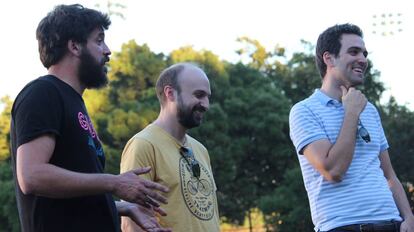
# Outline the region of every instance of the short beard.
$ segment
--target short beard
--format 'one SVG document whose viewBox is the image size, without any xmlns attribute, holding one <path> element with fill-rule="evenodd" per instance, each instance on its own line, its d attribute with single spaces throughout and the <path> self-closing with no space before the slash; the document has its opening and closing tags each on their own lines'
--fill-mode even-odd
<svg viewBox="0 0 414 232">
<path fill-rule="evenodd" d="M 195 105 L 195 106 L 191 108 L 185 106 L 181 97 L 182 96 L 178 96 L 178 105 L 177 114 L 179 123 L 184 127 L 188 129 L 192 128 L 197 127 L 201 124 L 201 120 L 196 120 L 193 115 L 193 111 L 198 111 L 205 112 L 206 110 L 203 106 L 199 105 Z"/>
<path fill-rule="evenodd" d="M 108 56 L 102 59 L 101 63 L 98 63 L 95 59 L 90 53 L 87 49 L 83 49 L 80 58 L 80 63 L 78 71 L 78 75 L 80 79 L 81 84 L 82 84 L 88 89 L 93 89 L 91 88 L 98 89 L 103 87 L 108 84 L 108 80 L 106 71 L 106 67 L 102 65 L 108 60 Z"/>
</svg>

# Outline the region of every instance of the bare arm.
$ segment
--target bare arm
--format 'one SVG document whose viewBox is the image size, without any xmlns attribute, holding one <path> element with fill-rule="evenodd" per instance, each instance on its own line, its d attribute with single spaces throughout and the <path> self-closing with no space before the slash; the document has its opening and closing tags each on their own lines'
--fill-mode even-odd
<svg viewBox="0 0 414 232">
<path fill-rule="evenodd" d="M 339 182 L 348 169 L 352 161 L 354 153 L 356 140 L 357 126 L 360 114 L 366 105 L 367 101 L 364 95 L 359 91 L 351 88 L 347 92 L 345 88 L 342 88 L 343 95 L 342 100 L 345 110 L 344 118 L 338 137 L 335 144 L 330 143 L 327 139 L 315 141 L 304 148 L 303 153 L 315 169 L 317 169 L 327 180 L 332 181 Z"/>
<path fill-rule="evenodd" d="M 160 205 L 155 201 L 166 202 L 167 199 L 154 190 L 166 192 L 168 189 L 162 185 L 143 179 L 137 175 L 148 172 L 151 168 L 143 168 L 134 170 L 120 175 L 102 174 L 90 174 L 73 172 L 56 166 L 49 163 L 55 147 L 55 137 L 51 135 L 44 135 L 33 140 L 18 147 L 17 151 L 16 166 L 16 170 L 18 182 L 20 188 L 24 194 L 31 194 L 53 198 L 65 198 L 106 193 L 111 193 L 116 195 L 122 199 L 144 205 L 152 204 L 157 207 Z"/>
<path fill-rule="evenodd" d="M 393 197 L 401 215 L 403 217 L 404 221 L 401 227 L 401 232 L 410 231 L 414 231 L 414 217 L 409 204 L 407 197 L 403 188 L 393 169 L 389 156 L 388 150 L 384 150 L 379 156 L 381 164 L 381 167 L 384 173 L 385 178 L 387 179 L 390 190 L 392 191 Z"/>
</svg>

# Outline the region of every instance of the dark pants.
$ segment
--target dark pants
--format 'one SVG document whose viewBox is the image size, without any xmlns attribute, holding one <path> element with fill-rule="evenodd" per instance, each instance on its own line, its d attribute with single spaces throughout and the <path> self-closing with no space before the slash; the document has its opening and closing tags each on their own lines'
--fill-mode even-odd
<svg viewBox="0 0 414 232">
<path fill-rule="evenodd" d="M 400 228 L 401 222 L 395 221 L 388 221 L 390 222 L 373 223 L 357 224 L 349 225 L 338 227 L 328 231 L 329 232 L 400 232 Z"/>
</svg>

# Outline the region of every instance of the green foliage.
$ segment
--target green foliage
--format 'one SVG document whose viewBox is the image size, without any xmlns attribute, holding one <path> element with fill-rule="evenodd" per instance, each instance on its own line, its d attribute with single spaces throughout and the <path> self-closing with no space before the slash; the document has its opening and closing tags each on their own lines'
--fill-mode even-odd
<svg viewBox="0 0 414 232">
<path fill-rule="evenodd" d="M 127 109 L 135 108 L 135 102 L 140 101 L 142 96 L 148 88 L 153 88 L 160 73 L 166 66 L 163 54 L 156 54 L 150 51 L 149 47 L 145 44 L 141 46 L 137 45 L 135 41 L 130 41 L 123 45 L 121 51 L 113 54 L 110 62 L 111 70 L 109 74 L 110 84 L 108 100 L 114 106 Z"/>
<path fill-rule="evenodd" d="M 235 65 L 228 65 L 229 85 L 220 87 L 227 90 L 224 94 L 224 99 L 217 99 L 217 104 L 211 109 L 216 116 L 212 118 L 209 111 L 206 121 L 203 125 L 193 132 L 209 149 L 218 188 L 218 193 L 221 215 L 231 222 L 241 224 L 251 208 L 256 206 L 260 198 L 272 192 L 281 180 L 284 169 L 293 163 L 287 158 L 291 154 L 288 135 L 288 113 L 290 106 L 289 100 L 285 98 L 280 89 L 273 85 L 269 79 L 265 77 L 257 70 L 239 63 Z"/>
<path fill-rule="evenodd" d="M 166 66 L 166 59 L 163 54 L 156 54 L 151 51 L 147 45 L 138 45 L 132 40 L 123 45 L 120 52 L 116 52 L 112 55 L 110 63 L 110 71 L 108 74 L 110 82 L 108 87 L 103 90 L 87 91 L 84 97 L 88 109 L 100 138 L 104 145 L 107 162 L 106 163 L 106 171 L 114 174 L 119 173 L 119 163 L 122 150 L 127 141 L 136 133 L 141 130 L 157 117 L 159 110 L 159 105 L 154 88 L 159 74 Z"/>
<path fill-rule="evenodd" d="M 412 141 L 414 137 L 414 131 L 410 128 L 414 128 L 414 112 L 408 110 L 405 106 L 401 106 L 396 103 L 394 98 L 391 98 L 389 102 L 382 107 L 382 116 L 381 114 L 384 129 L 387 137 L 390 148 L 389 147 L 390 158 L 394 169 L 399 178 L 402 183 L 409 182 L 414 184 L 414 169 L 411 167 L 414 163 L 414 148 L 412 144 Z"/>
<path fill-rule="evenodd" d="M 244 48 L 240 49 L 236 51 L 239 55 L 244 56 L 248 56 L 250 59 L 249 66 L 257 70 L 261 70 L 265 67 L 267 58 L 269 58 L 270 54 L 266 51 L 265 47 L 260 44 L 259 41 L 252 39 L 248 37 L 241 37 L 237 39 L 237 42 L 239 42 L 244 45 Z"/>
<path fill-rule="evenodd" d="M 290 58 L 285 57 L 285 49 L 277 46 L 274 51 L 268 52 L 258 41 L 245 37 L 237 39 L 244 47 L 238 51 L 243 62 L 234 64 L 220 60 L 218 56 L 207 50 L 195 51 L 192 46 L 182 47 L 173 51 L 168 55 L 153 53 L 147 45 L 138 45 L 133 39 L 123 45 L 121 51 L 115 53 L 111 56 L 108 88 L 96 91 L 86 91 L 84 97 L 88 110 L 103 144 L 106 157 L 106 172 L 118 174 L 121 153 L 125 144 L 132 136 L 154 120 L 159 113 L 159 106 L 154 87 L 159 74 L 168 65 L 179 62 L 195 62 L 205 71 L 210 80 L 212 91 L 210 108 L 201 127 L 193 129 L 189 132 L 208 148 L 218 191 L 219 211 L 224 221 L 241 225 L 252 209 L 258 208 L 263 212 L 267 227 L 275 231 L 311 231 L 313 227 L 311 220 L 307 197 L 294 148 L 289 140 L 288 114 L 292 105 L 308 96 L 321 85 L 321 79 L 314 64 L 313 47 L 309 42 L 303 41 L 305 52 L 294 52 Z M 395 170 L 410 197 L 411 204 L 414 200 L 413 176 L 414 150 L 411 142 L 414 135 L 408 128 L 414 128 L 414 114 L 404 106 L 398 105 L 392 97 L 387 105 L 380 105 L 380 99 L 385 86 L 379 80 L 380 73 L 370 63 L 362 91 L 379 109 L 390 146 L 390 156 Z M 19 227 L 10 166 L 9 162 L 10 120 L 11 100 L 7 97 L 0 100 L 5 107 L 0 116 L 0 231 L 18 231 Z"/>
<path fill-rule="evenodd" d="M 0 107 L 3 103 L 4 107 L 4 108 L 0 115 L 0 162 L 3 160 L 7 159 L 10 155 L 9 147 L 10 139 L 10 127 L 11 113 L 12 103 L 9 97 L 7 96 L 6 96 L 0 99 Z"/>
<path fill-rule="evenodd" d="M 309 231 L 309 232 L 314 231 L 310 213 L 307 195 L 303 184 L 303 180 L 300 168 L 301 167 L 297 166 L 295 168 L 286 170 L 284 175 L 284 179 L 280 187 L 276 188 L 272 194 L 261 199 L 259 206 L 265 215 L 266 224 L 271 225 L 279 231 L 300 231 L 304 232 Z"/>
<path fill-rule="evenodd" d="M 16 232 L 20 231 L 19 227 L 19 223 L 18 214 L 15 195 L 14 184 L 12 174 L 11 165 L 9 159 L 4 161 L 0 161 L 0 232 Z"/>
<path fill-rule="evenodd" d="M 385 89 L 384 84 L 379 80 L 380 76 L 380 72 L 377 70 L 373 69 L 373 65 L 371 61 L 369 59 L 368 61 L 368 67 L 365 76 L 364 85 L 360 88 L 369 101 L 375 105 L 379 108 L 380 108 L 380 101 L 382 93 L 386 90 Z"/>
<path fill-rule="evenodd" d="M 171 63 L 186 62 L 190 62 L 195 63 L 201 67 L 209 78 L 211 87 L 212 94 L 211 101 L 214 102 L 224 99 L 225 91 L 221 91 L 223 87 L 228 86 L 228 75 L 226 71 L 226 64 L 219 60 L 218 56 L 214 54 L 210 51 L 205 50 L 199 51 L 194 50 L 192 46 L 185 46 L 171 52 L 170 58 Z"/>
</svg>

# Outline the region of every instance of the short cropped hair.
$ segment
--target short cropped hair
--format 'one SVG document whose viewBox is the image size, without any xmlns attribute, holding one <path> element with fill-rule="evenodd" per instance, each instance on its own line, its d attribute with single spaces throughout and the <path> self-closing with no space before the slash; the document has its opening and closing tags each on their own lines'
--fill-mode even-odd
<svg viewBox="0 0 414 232">
<path fill-rule="evenodd" d="M 320 34 L 317 41 L 315 59 L 316 64 L 320 74 L 323 79 L 326 74 L 327 67 L 323 59 L 323 53 L 328 52 L 336 57 L 337 57 L 340 51 L 341 47 L 341 39 L 343 34 L 354 34 L 363 37 L 363 33 L 361 29 L 357 26 L 352 24 L 345 24 L 335 25 L 330 27 Z"/>
</svg>

